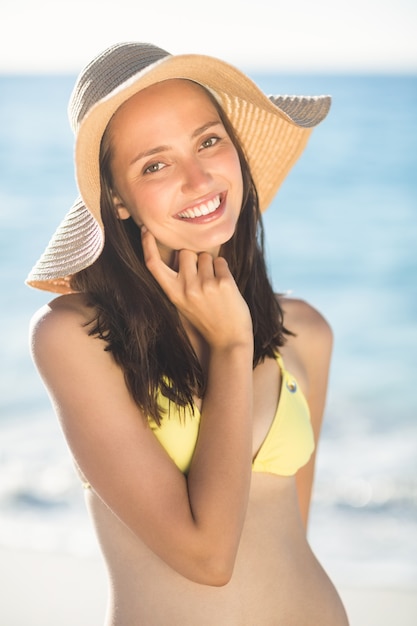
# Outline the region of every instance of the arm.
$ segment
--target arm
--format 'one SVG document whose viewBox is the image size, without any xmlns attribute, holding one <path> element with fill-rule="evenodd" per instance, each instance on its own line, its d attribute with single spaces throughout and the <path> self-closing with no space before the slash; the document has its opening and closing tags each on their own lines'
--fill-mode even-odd
<svg viewBox="0 0 417 626">
<path fill-rule="evenodd" d="M 88 336 L 85 309 L 76 304 L 78 296 L 59 298 L 35 320 L 32 331 L 33 354 L 39 370 L 47 386 L 75 460 L 95 491 L 120 519 L 158 555 L 181 574 L 199 583 L 217 585 L 227 582 L 231 574 L 246 510 L 251 472 L 252 363 L 252 331 L 246 311 L 234 290 L 234 282 L 220 261 L 218 271 L 224 284 L 222 298 L 218 297 L 219 280 L 214 280 L 208 296 L 198 296 L 200 310 L 189 304 L 189 313 L 199 316 L 199 330 L 209 338 L 208 386 L 202 409 L 201 431 L 188 479 L 184 477 L 159 444 L 127 392 L 122 372 L 103 348 L 103 342 Z M 222 319 L 234 322 L 222 326 Z"/>
<path fill-rule="evenodd" d="M 316 447 L 314 452 L 308 463 L 297 472 L 296 478 L 299 503 L 301 515 L 306 528 L 307 528 L 314 476 L 316 458 L 322 424 L 326 398 L 333 339 L 332 330 L 327 322 L 317 310 L 301 300 L 285 299 L 282 303 L 285 315 L 286 326 L 297 335 L 289 339 L 287 344 L 291 355 L 296 361 L 301 374 L 299 378 L 309 406 Z"/>
<path fill-rule="evenodd" d="M 231 575 L 246 511 L 251 475 L 252 441 L 253 367 L 253 329 L 249 311 L 223 258 L 214 259 L 207 253 L 198 254 L 185 250 L 179 251 L 179 272 L 173 271 L 162 262 L 153 236 L 145 231 L 143 235 L 143 248 L 147 266 L 179 311 L 185 321 L 203 340 L 208 349 L 207 386 L 203 402 L 199 436 L 188 477 L 188 490 L 193 518 L 197 527 L 207 541 L 201 556 L 203 569 L 218 571 L 219 579 L 227 580 Z"/>
</svg>

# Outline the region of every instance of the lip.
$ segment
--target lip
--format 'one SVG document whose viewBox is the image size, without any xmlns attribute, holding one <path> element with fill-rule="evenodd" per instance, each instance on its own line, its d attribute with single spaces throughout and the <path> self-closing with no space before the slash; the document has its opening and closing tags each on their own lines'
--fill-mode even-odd
<svg viewBox="0 0 417 626">
<path fill-rule="evenodd" d="M 222 216 L 225 210 L 226 202 L 227 192 L 219 192 L 221 193 L 212 194 L 192 204 L 190 204 L 188 208 L 192 209 L 197 208 L 202 205 L 206 205 L 218 197 L 220 198 L 220 204 L 214 211 L 208 214 L 194 217 L 187 217 L 182 215 L 187 209 L 187 207 L 173 217 L 187 224 L 204 224 L 215 220 Z"/>
</svg>

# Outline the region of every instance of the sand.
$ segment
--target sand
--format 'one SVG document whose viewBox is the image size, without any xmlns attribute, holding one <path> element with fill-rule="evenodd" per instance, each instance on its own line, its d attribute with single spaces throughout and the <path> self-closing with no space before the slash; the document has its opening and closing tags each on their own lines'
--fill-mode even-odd
<svg viewBox="0 0 417 626">
<path fill-rule="evenodd" d="M 99 556 L 78 558 L 74 556 L 15 550 L 0 547 L 0 626 L 103 626 L 106 605 L 107 585 L 103 566 Z M 417 626 L 417 589 L 380 589 L 370 586 L 365 588 L 343 587 L 338 589 L 348 611 L 351 626 Z"/>
</svg>

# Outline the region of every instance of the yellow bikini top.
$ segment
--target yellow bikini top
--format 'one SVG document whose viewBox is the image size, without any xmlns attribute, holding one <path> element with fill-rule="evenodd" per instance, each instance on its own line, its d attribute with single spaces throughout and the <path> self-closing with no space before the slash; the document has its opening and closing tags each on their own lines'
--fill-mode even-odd
<svg viewBox="0 0 417 626">
<path fill-rule="evenodd" d="M 278 407 L 270 428 L 263 442 L 252 463 L 252 471 L 257 472 L 270 473 L 285 476 L 294 475 L 298 469 L 307 463 L 314 449 L 315 445 L 308 404 L 294 377 L 285 370 L 282 358 L 278 353 L 276 359 L 281 371 L 282 381 Z M 186 474 L 189 469 L 196 444 L 201 416 L 196 407 L 194 416 L 188 407 L 182 412 L 161 393 L 158 400 L 162 409 L 166 410 L 166 416 L 163 420 L 160 427 L 150 418 L 150 426 L 158 440 L 181 471 Z"/>
</svg>

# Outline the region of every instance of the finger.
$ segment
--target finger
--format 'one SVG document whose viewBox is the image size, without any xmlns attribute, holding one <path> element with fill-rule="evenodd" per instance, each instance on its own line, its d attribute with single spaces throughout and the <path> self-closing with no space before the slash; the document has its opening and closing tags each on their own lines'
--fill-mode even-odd
<svg viewBox="0 0 417 626">
<path fill-rule="evenodd" d="M 178 275 L 186 279 L 190 279 L 194 278 L 197 274 L 198 268 L 198 255 L 194 252 L 190 250 L 186 249 L 182 249 L 178 251 Z"/>
<path fill-rule="evenodd" d="M 209 253 L 203 252 L 198 255 L 198 273 L 201 279 L 206 280 L 214 278 L 215 273 L 214 269 L 214 265 L 213 258 Z"/>
<path fill-rule="evenodd" d="M 169 288 L 170 283 L 177 278 L 178 274 L 163 262 L 155 238 L 145 227 L 141 228 L 142 243 L 145 265 L 164 290 L 168 287 Z"/>
<path fill-rule="evenodd" d="M 214 274 L 215 272 L 216 277 L 221 278 L 227 278 L 232 277 L 227 261 L 222 257 L 218 257 L 214 259 L 213 264 Z"/>
</svg>

